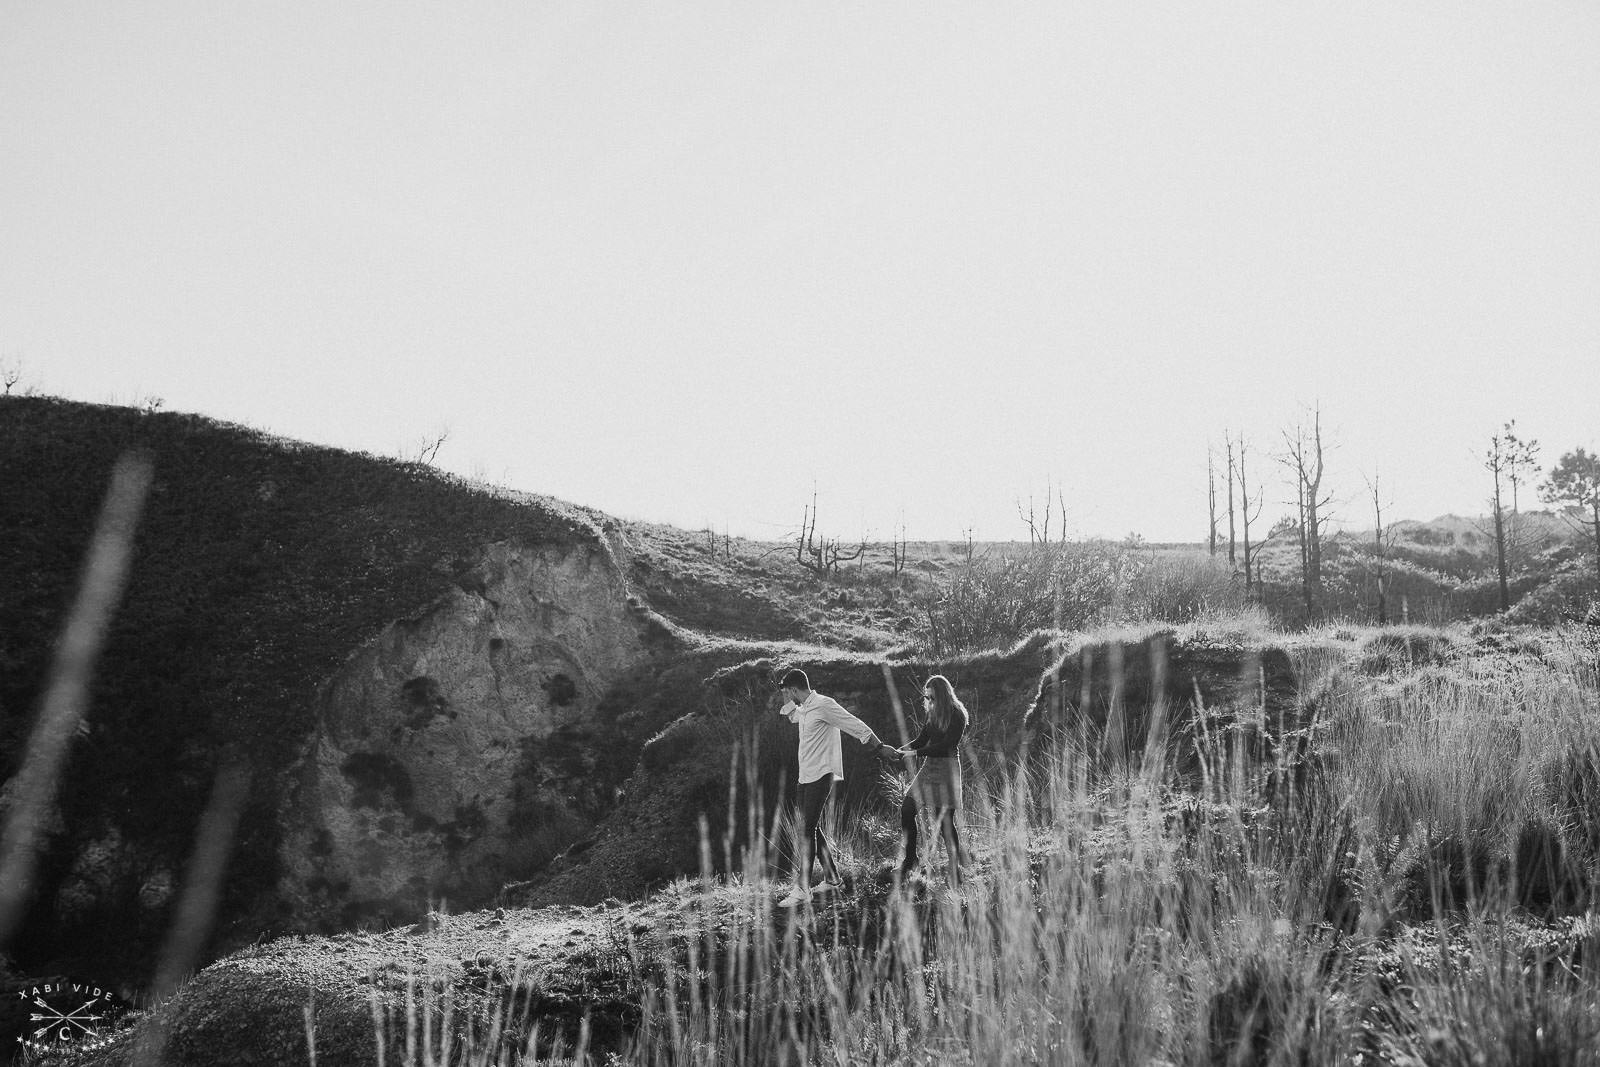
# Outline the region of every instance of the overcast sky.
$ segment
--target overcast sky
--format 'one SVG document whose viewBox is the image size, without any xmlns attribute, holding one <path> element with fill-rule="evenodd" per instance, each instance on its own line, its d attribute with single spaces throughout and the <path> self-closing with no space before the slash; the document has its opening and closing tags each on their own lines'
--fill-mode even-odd
<svg viewBox="0 0 1600 1067">
<path fill-rule="evenodd" d="M 1480 511 L 1488 489 L 1480 453 L 1508 418 L 1556 455 L 1600 442 L 1600 11 L 1596 3 L 907 3 L 428 3 L 0 0 L 0 354 L 41 391 L 97 402 L 145 399 L 321 444 L 396 454 L 447 428 L 440 466 L 632 517 L 776 538 L 795 526 L 815 486 L 825 532 L 886 538 L 902 520 L 912 538 L 1021 537 L 1016 501 L 1060 487 L 1073 533 L 1197 540 L 1204 536 L 1206 447 L 1231 429 L 1249 439 L 1265 476 L 1284 429 L 1320 403 L 1341 514 L 1365 522 L 1363 477 L 1378 469 L 1396 517 Z M 1293 492 L 1272 482 L 1266 511 L 1280 516 Z"/>
</svg>

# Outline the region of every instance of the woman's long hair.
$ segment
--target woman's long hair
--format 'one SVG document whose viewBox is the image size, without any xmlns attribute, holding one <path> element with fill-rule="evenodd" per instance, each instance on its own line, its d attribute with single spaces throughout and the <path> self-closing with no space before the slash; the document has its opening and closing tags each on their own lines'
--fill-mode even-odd
<svg viewBox="0 0 1600 1067">
<path fill-rule="evenodd" d="M 945 676 L 935 674 L 924 683 L 924 690 L 932 689 L 933 694 L 929 713 L 931 725 L 942 732 L 948 730 L 958 715 L 962 721 L 970 721 L 967 709 L 957 697 L 952 685 Z"/>
</svg>

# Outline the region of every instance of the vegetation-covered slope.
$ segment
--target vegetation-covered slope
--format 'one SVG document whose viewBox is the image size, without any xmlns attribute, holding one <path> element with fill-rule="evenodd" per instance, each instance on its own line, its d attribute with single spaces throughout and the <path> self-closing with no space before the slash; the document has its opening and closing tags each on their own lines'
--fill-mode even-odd
<svg viewBox="0 0 1600 1067">
<path fill-rule="evenodd" d="M 149 853 L 151 868 L 180 869 L 224 749 L 244 753 L 258 770 L 236 847 L 225 913 L 255 915 L 251 937 L 266 925 L 260 893 L 274 880 L 278 771 L 293 758 L 311 726 L 315 687 L 363 640 L 443 594 L 471 565 L 476 546 L 500 540 L 599 544 L 604 539 L 595 515 L 551 501 L 494 496 L 416 465 L 294 444 L 197 417 L 75 404 L 40 398 L 0 399 L 0 752 L 8 775 L 14 770 L 112 466 L 125 450 L 141 449 L 153 460 L 154 480 L 138 531 L 130 584 L 95 672 L 87 735 L 75 746 L 59 798 L 62 833 L 78 841 L 104 839 Z M 72 849 L 51 848 L 41 873 L 39 903 L 14 951 L 20 959 L 137 973 L 165 915 L 133 904 L 148 886 L 127 885 L 111 896 L 129 903 L 56 921 L 56 899 Z M 89 959 L 60 958 L 62 946 L 75 944 Z M 119 945 L 133 958 L 105 959 Z"/>
<path fill-rule="evenodd" d="M 302 753 L 318 718 L 319 690 L 352 654 L 398 620 L 413 619 L 449 597 L 482 597 L 484 546 L 511 543 L 596 553 L 611 561 L 625 583 L 694 624 L 760 638 L 821 637 L 872 644 L 891 639 L 866 619 L 812 613 L 799 594 L 798 571 L 731 541 L 720 554 L 675 531 L 629 525 L 555 500 L 490 491 L 414 463 L 299 444 L 200 417 L 9 396 L 0 407 L 0 776 L 16 771 L 113 464 L 130 449 L 150 456 L 155 476 L 136 535 L 130 582 L 95 670 L 85 733 L 73 745 L 29 917 L 9 949 L 21 969 L 86 970 L 131 990 L 148 979 L 203 807 L 227 755 L 242 755 L 253 771 L 223 899 L 219 948 L 285 928 L 271 889 L 277 882 L 285 769 Z M 590 745 L 606 752 L 600 764 L 570 752 L 566 764 L 600 767 L 587 783 L 602 805 L 630 771 L 640 743 L 659 726 L 617 707 L 614 728 Z M 628 610 L 654 615 L 642 600 Z M 543 752 L 539 767 L 561 754 Z"/>
<path fill-rule="evenodd" d="M 1406 622 L 1433 625 L 1498 614 L 1502 609 L 1493 525 L 1489 520 L 1447 515 L 1424 521 L 1407 520 L 1387 526 L 1380 544 L 1370 532 L 1340 532 L 1322 545 L 1322 580 L 1314 623 L 1338 619 L 1366 622 Z M 1506 514 L 1506 597 L 1518 622 L 1552 623 L 1581 618 L 1600 595 L 1594 579 L 1593 551 L 1568 522 L 1549 510 Z M 1295 531 L 1290 527 L 1259 548 L 1260 589 L 1255 598 L 1281 626 L 1305 626 L 1307 617 Z"/>
</svg>

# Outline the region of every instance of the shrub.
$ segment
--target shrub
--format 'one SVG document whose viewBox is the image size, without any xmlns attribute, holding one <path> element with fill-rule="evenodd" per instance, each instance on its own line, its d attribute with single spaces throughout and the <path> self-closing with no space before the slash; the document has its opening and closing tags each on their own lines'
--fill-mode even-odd
<svg viewBox="0 0 1600 1067">
<path fill-rule="evenodd" d="M 1207 618 L 1232 617 L 1243 611 L 1246 605 L 1241 579 L 1223 559 L 1196 553 L 1176 554 L 1156 553 L 1132 575 L 1126 597 L 1126 611 L 1130 621 L 1155 621 L 1179 624 Z"/>
<path fill-rule="evenodd" d="M 982 557 L 960 567 L 918 598 L 921 643 L 932 653 L 947 654 L 1007 646 L 1039 629 L 1081 630 L 1103 625 L 1150 621 L 1180 623 L 1235 614 L 1245 607 L 1242 588 L 1225 562 L 1197 553 L 1164 553 L 1117 542 L 1094 540 L 1030 546 L 1013 553 Z"/>
<path fill-rule="evenodd" d="M 1594 613 L 1600 612 L 1600 587 L 1591 573 L 1569 572 L 1539 587 L 1513 605 L 1506 617 L 1508 622 L 1539 625 L 1555 625 L 1563 622 L 1587 620 Z"/>
<path fill-rule="evenodd" d="M 922 645 L 937 655 L 1007 646 L 1029 632 L 1043 628 L 1077 629 L 1112 621 L 1136 562 L 1136 552 L 1110 541 L 1034 545 L 1016 552 L 980 557 L 952 571 L 944 582 L 919 597 Z"/>
</svg>

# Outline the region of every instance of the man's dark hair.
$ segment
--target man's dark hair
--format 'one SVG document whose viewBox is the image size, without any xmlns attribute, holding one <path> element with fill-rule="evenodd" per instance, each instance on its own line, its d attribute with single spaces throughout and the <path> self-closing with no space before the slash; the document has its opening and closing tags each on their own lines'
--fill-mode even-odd
<svg viewBox="0 0 1600 1067">
<path fill-rule="evenodd" d="M 779 683 L 779 688 L 791 688 L 810 691 L 811 687 L 808 676 L 802 669 L 790 669 L 782 677 Z"/>
</svg>

